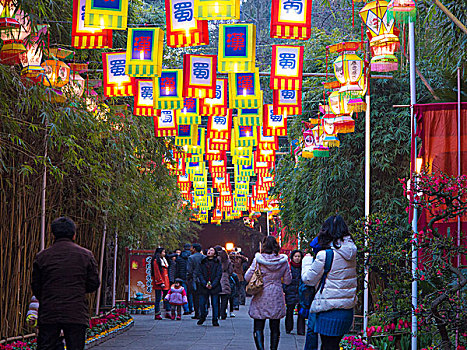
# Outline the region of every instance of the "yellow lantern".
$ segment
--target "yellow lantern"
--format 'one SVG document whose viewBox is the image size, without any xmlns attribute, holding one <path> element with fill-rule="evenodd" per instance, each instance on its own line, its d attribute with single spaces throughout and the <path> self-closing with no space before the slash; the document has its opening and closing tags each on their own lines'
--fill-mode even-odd
<svg viewBox="0 0 467 350">
<path fill-rule="evenodd" d="M 56 88 L 60 88 L 64 86 L 69 82 L 70 76 L 70 67 L 65 63 L 61 61 L 51 60 L 47 60 L 41 64 L 45 71 L 45 79 L 43 79 L 43 84 L 46 86 L 50 86 Z"/>
<path fill-rule="evenodd" d="M 338 91 L 333 91 L 329 96 L 328 100 L 330 109 L 331 109 L 332 113 L 333 113 L 338 116 L 341 115 L 349 115 L 351 111 L 350 111 L 348 107 L 348 103 L 350 99 L 349 96 Z"/>
<path fill-rule="evenodd" d="M 362 59 L 353 52 L 347 52 L 338 56 L 338 58 L 333 62 L 335 76 L 340 83 L 344 84 L 340 89 L 341 92 L 350 91 L 360 91 L 361 87 L 357 84 L 362 76 L 363 72 L 364 63 Z"/>
</svg>

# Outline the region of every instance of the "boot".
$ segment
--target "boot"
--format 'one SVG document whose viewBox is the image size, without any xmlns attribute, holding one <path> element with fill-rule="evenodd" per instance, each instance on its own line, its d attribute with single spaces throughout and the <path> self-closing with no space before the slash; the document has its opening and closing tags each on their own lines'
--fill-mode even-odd
<svg viewBox="0 0 467 350">
<path fill-rule="evenodd" d="M 254 337 L 256 348 L 258 350 L 264 350 L 264 334 L 262 330 L 258 330 L 254 331 Z"/>
<path fill-rule="evenodd" d="M 279 341 L 280 337 L 280 333 L 278 332 L 271 331 L 270 336 L 270 350 L 277 350 L 278 348 Z"/>
</svg>

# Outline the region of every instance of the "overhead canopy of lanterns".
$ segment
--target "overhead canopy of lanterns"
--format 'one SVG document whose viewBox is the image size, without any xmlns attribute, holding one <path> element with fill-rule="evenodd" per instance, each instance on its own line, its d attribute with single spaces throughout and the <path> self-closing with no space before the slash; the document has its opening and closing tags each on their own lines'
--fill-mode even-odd
<svg viewBox="0 0 467 350">
<path fill-rule="evenodd" d="M 182 196 L 196 212 L 195 218 L 203 223 L 211 221 L 216 223 L 241 217 L 244 211 L 257 212 L 267 210 L 277 202 L 268 192 L 274 185 L 274 170 L 279 137 L 287 135 L 287 117 L 302 115 L 302 92 L 304 48 L 299 41 L 308 40 L 311 34 L 312 0 L 272 0 L 270 38 L 298 40 L 298 45 L 284 44 L 272 45 L 272 59 L 269 86 L 272 91 L 273 104 L 264 104 L 256 58 L 256 25 L 249 23 L 234 23 L 240 16 L 240 0 L 165 0 L 166 32 L 159 28 L 146 26 L 128 28 L 128 0 L 73 0 L 71 47 L 75 49 L 112 49 L 112 31 L 128 30 L 126 51 L 106 52 L 102 53 L 104 97 L 134 96 L 133 115 L 154 118 L 154 136 L 173 138 L 172 144 L 184 150 L 174 148 L 172 156 L 165 164 L 176 177 Z M 360 13 L 367 28 L 372 57 L 369 65 L 361 58 L 364 48 L 363 42 L 355 41 L 338 43 L 327 48 L 327 56 L 334 56 L 333 69 L 336 80 L 324 83 L 326 100 L 320 107 L 320 117 L 304 122 L 303 137 L 295 147 L 296 154 L 306 158 L 329 156 L 329 147 L 339 147 L 338 134 L 353 132 L 355 127 L 353 114 L 366 110 L 364 99 L 370 71 L 386 72 L 397 69 L 397 59 L 394 54 L 400 47 L 394 20 L 414 19 L 414 3 L 408 0 L 394 0 L 389 3 L 379 0 L 365 4 Z M 13 7 L 11 0 L 0 0 L 0 27 L 3 43 L 0 53 L 1 64 L 22 65 L 23 75 L 54 89 L 54 102 L 64 102 L 69 94 L 85 97 L 89 109 L 99 115 L 99 109 L 93 98 L 96 94 L 80 75 L 88 69 L 86 64 L 64 63 L 74 56 L 71 50 L 46 48 L 40 39 L 47 32 L 47 26 L 39 26 L 32 32 L 20 10 Z M 163 68 L 164 35 L 167 46 L 175 48 L 209 45 L 208 20 L 228 20 L 232 22 L 219 24 L 217 55 L 184 54 L 182 68 Z M 251 177 L 257 177 L 252 186 Z M 201 123 L 207 119 L 207 126 Z"/>
</svg>

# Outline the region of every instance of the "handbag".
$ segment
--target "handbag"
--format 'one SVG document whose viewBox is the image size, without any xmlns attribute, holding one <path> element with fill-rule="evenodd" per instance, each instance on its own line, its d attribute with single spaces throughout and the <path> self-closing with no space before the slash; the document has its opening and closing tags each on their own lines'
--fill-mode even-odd
<svg viewBox="0 0 467 350">
<path fill-rule="evenodd" d="M 251 295 L 255 295 L 262 291 L 264 286 L 263 278 L 262 273 L 259 267 L 257 262 L 256 261 L 255 269 L 251 278 L 246 287 L 246 293 L 250 294 Z"/>
</svg>

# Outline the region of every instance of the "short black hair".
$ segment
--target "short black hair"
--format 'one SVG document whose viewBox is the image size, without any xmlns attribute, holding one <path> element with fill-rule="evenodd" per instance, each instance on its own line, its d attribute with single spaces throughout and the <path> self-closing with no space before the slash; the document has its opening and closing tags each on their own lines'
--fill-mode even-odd
<svg viewBox="0 0 467 350">
<path fill-rule="evenodd" d="M 198 243 L 194 243 L 192 244 L 193 250 L 194 248 L 197 252 L 201 252 L 202 250 L 202 246 Z"/>
<path fill-rule="evenodd" d="M 320 246 L 327 249 L 331 247 L 331 243 L 336 249 L 340 248 L 339 240 L 343 239 L 343 237 L 350 235 L 348 227 L 341 215 L 335 215 L 330 217 L 324 222 L 320 231 L 318 235 L 318 242 Z"/>
<path fill-rule="evenodd" d="M 76 226 L 73 220 L 68 217 L 59 217 L 52 221 L 51 228 L 53 235 L 57 238 L 71 238 L 75 235 L 76 231 Z"/>
</svg>

